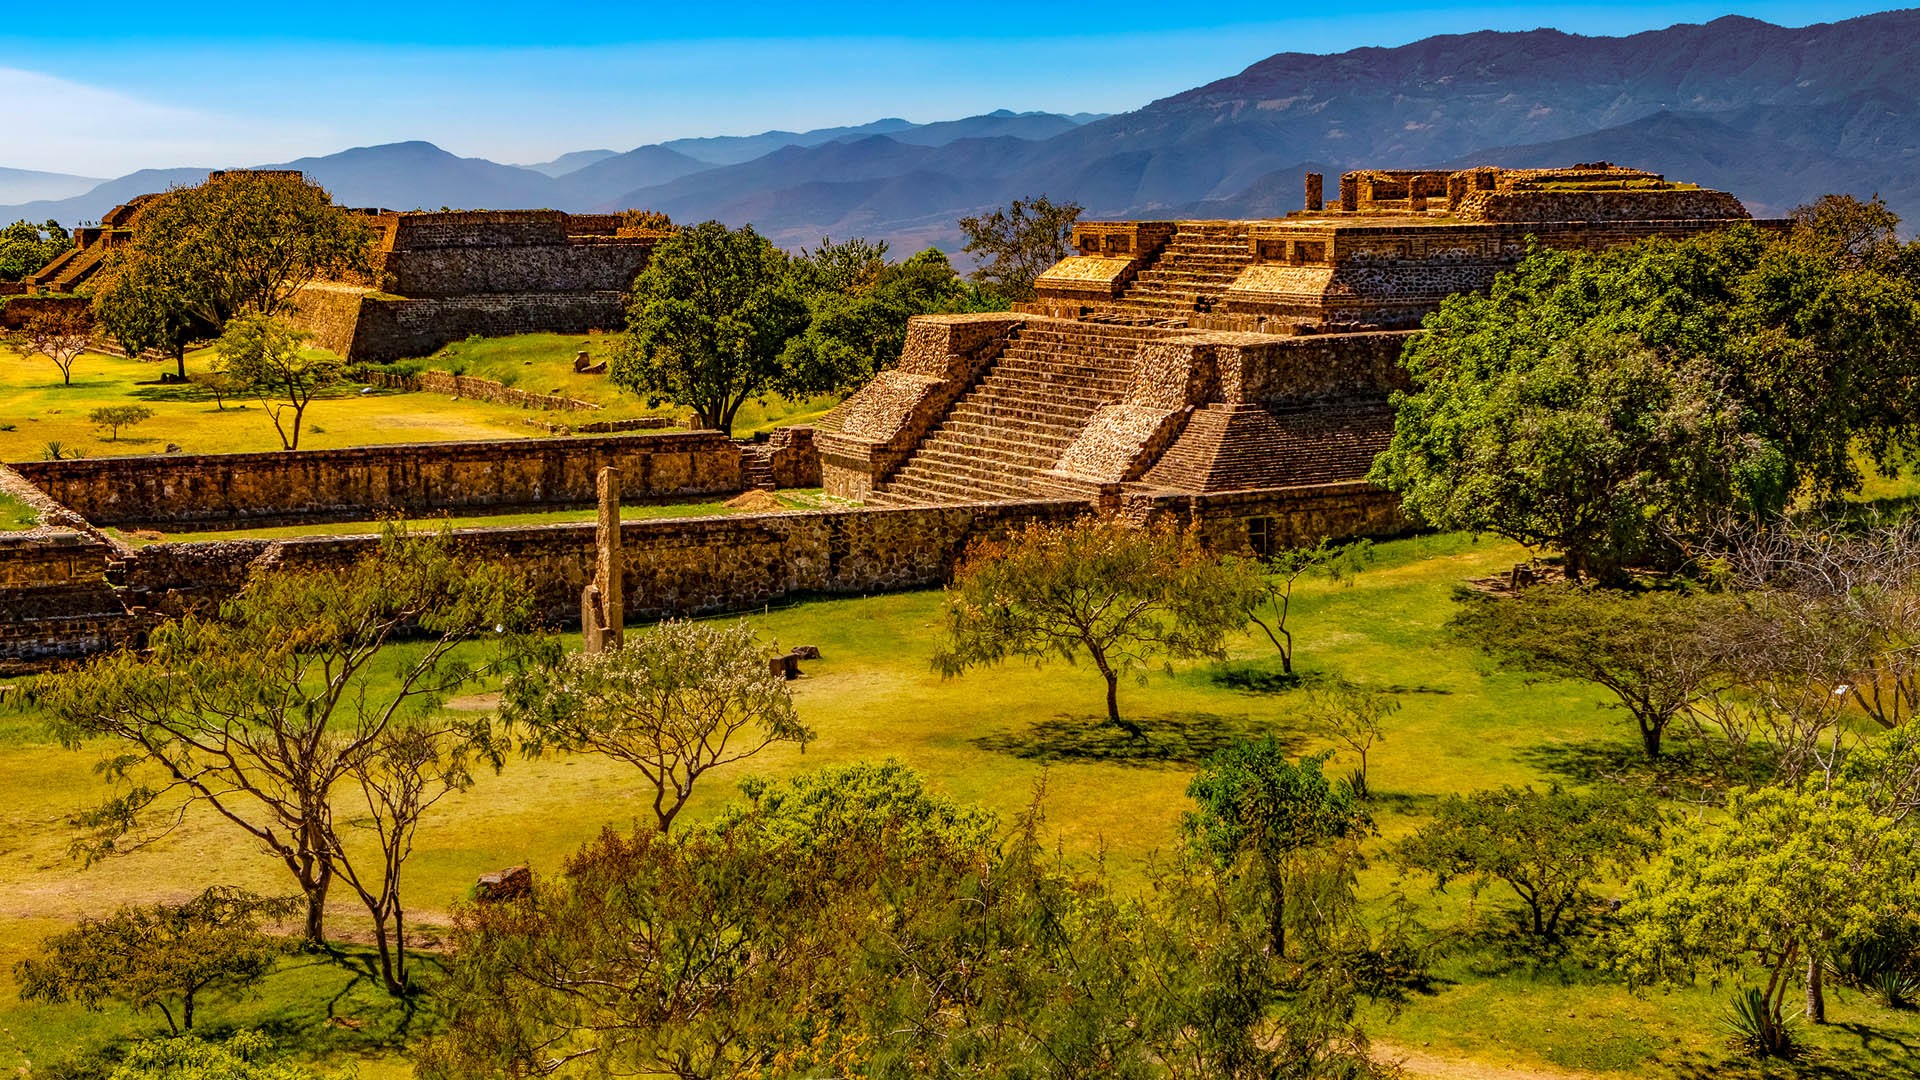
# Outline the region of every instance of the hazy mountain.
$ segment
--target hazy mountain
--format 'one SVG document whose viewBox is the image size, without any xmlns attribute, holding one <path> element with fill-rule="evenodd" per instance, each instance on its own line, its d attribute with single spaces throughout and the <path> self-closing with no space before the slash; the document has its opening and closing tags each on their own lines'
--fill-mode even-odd
<svg viewBox="0 0 1920 1080">
<path fill-rule="evenodd" d="M 573 208 L 592 206 L 606 201 L 613 194 L 639 188 L 665 184 L 684 176 L 709 170 L 716 166 L 659 144 L 653 144 L 610 156 L 557 178 L 556 186 L 558 203 Z"/>
<path fill-rule="evenodd" d="M 570 152 L 548 162 L 518 165 L 518 167 L 541 173 L 550 177 L 561 177 L 584 167 L 617 155 L 616 151 L 605 149 L 596 149 Z"/>
<path fill-rule="evenodd" d="M 9 222 L 22 218 L 34 221 L 57 220 L 68 226 L 98 220 L 105 212 L 142 194 L 167 190 L 172 187 L 196 184 L 204 180 L 210 170 L 185 168 L 142 170 L 101 183 L 82 194 L 63 199 L 34 201 L 12 206 L 0 206 L 0 219 Z"/>
<path fill-rule="evenodd" d="M 338 203 L 359 207 L 383 207 L 398 210 L 453 208 L 458 209 L 529 208 L 553 206 L 554 180 L 534 171 L 475 158 L 460 158 L 428 142 L 413 141 L 352 149 L 321 157 L 310 157 L 264 167 L 299 170 L 330 191 Z"/>
<path fill-rule="evenodd" d="M 897 118 L 886 118 L 858 126 L 825 128 L 804 132 L 776 130 L 748 136 L 725 136 L 675 139 L 657 145 L 711 164 L 727 165 L 747 162 L 789 146 L 811 147 L 842 139 L 899 132 L 915 127 L 911 122 Z"/>
<path fill-rule="evenodd" d="M 100 179 L 56 173 L 0 167 L 0 203 L 23 203 L 46 200 L 59 200 L 82 194 L 104 181 Z"/>
</svg>

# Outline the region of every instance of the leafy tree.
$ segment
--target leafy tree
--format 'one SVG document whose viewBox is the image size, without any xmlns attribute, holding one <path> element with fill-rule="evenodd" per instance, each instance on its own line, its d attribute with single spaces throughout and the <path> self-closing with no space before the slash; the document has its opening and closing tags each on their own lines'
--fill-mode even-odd
<svg viewBox="0 0 1920 1080">
<path fill-rule="evenodd" d="M 131 358 L 159 349 L 174 358 L 178 377 L 187 378 L 183 356 L 192 342 L 218 334 L 218 326 L 212 315 L 196 307 L 198 291 L 204 283 L 194 278 L 189 267 L 166 262 L 155 252 L 137 246 L 117 250 L 97 277 L 91 303 L 94 318 Z"/>
<path fill-rule="evenodd" d="M 1504 882 L 1525 905 L 1531 934 L 1551 940 L 1560 934 L 1564 918 L 1595 899 L 1590 886 L 1605 874 L 1625 874 L 1659 850 L 1660 818 L 1656 811 L 1634 799 L 1607 793 L 1582 794 L 1566 792 L 1556 785 L 1545 792 L 1511 787 L 1446 797 L 1432 819 L 1396 849 L 1395 858 L 1405 868 L 1434 874 L 1440 889 L 1455 879 L 1468 880 L 1475 896 L 1491 882 Z"/>
<path fill-rule="evenodd" d="M 1825 497 L 1858 489 L 1858 446 L 1883 470 L 1895 470 L 1920 431 L 1920 399 L 1909 389 L 1920 368 L 1920 280 L 1861 259 L 1808 223 L 1782 239 L 1745 226 L 1676 241 L 1656 240 L 1600 252 L 1536 251 L 1486 293 L 1449 297 L 1402 356 L 1413 387 L 1396 395 L 1395 437 L 1372 470 L 1373 479 L 1401 493 L 1410 512 L 1439 527 L 1488 530 L 1526 544 L 1560 547 L 1572 576 L 1617 581 L 1628 564 L 1673 562 L 1727 513 L 1769 516 L 1802 492 Z"/>
<path fill-rule="evenodd" d="M 900 263 L 883 262 L 885 244 L 861 246 L 862 240 L 842 245 L 824 245 L 800 263 L 808 280 L 811 320 L 805 333 L 791 339 L 783 355 L 783 385 L 791 395 L 844 392 L 865 383 L 881 369 L 897 361 L 904 348 L 908 323 L 912 316 L 954 309 L 962 300 L 961 284 L 942 252 L 929 248 Z"/>
<path fill-rule="evenodd" d="M 1196 807 L 1182 818 L 1182 830 L 1192 850 L 1222 867 L 1247 866 L 1264 888 L 1260 904 L 1266 915 L 1269 941 L 1274 957 L 1286 957 L 1288 931 L 1318 918 L 1316 898 L 1329 890 L 1348 890 L 1357 840 L 1371 830 L 1371 822 L 1348 787 L 1331 783 L 1321 770 L 1328 754 L 1306 757 L 1292 764 L 1270 736 L 1262 741 L 1242 741 L 1212 755 L 1188 787 L 1188 795 Z"/>
<path fill-rule="evenodd" d="M 333 203 L 329 193 L 295 173 L 236 170 L 215 174 L 199 185 L 174 189 L 142 206 L 133 218 L 131 240 L 111 256 L 106 271 L 142 295 L 136 306 L 156 305 L 169 314 L 142 316 L 164 328 L 179 327 L 187 316 L 216 334 L 233 318 L 245 312 L 269 317 L 286 313 L 300 289 L 318 279 L 365 270 L 372 233 L 364 221 Z"/>
<path fill-rule="evenodd" d="M 1372 542 L 1366 539 L 1337 544 L 1324 537 L 1315 546 L 1284 549 L 1261 558 L 1266 574 L 1263 603 L 1252 608 L 1250 617 L 1279 651 L 1285 675 L 1293 674 L 1294 640 L 1288 624 L 1294 587 L 1300 578 L 1312 572 L 1324 573 L 1330 581 L 1349 583 L 1373 557 Z"/>
<path fill-rule="evenodd" d="M 196 1004 L 205 993 L 236 997 L 266 975 L 285 949 L 259 929 L 262 922 L 292 913 L 295 902 L 262 898 L 230 886 L 214 886 L 186 903 L 122 907 L 104 919 L 82 919 L 76 928 L 45 940 L 39 957 L 22 960 L 13 969 L 23 1000 L 57 1003 L 72 1001 L 96 1011 L 108 1000 L 120 1001 L 137 1010 L 158 1010 L 174 1034 L 194 1028 Z"/>
<path fill-rule="evenodd" d="M 1542 585 L 1508 598 L 1463 592 L 1450 628 L 1506 667 L 1548 677 L 1584 681 L 1607 689 L 1634 718 L 1647 761 L 1659 761 L 1666 731 L 1701 698 L 1722 671 L 1717 651 L 1703 634 L 1708 627 L 1730 613 L 1728 598 L 1666 591 L 1635 595 L 1567 586 Z"/>
<path fill-rule="evenodd" d="M 1630 883 L 1613 940 L 1620 966 L 1638 983 L 1680 980 L 1703 968 L 1736 976 L 1751 962 L 1768 975 L 1762 995 L 1772 1027 L 1783 1026 L 1786 995 L 1797 978 L 1805 990 L 1806 1018 L 1824 1024 L 1824 970 L 1854 945 L 1882 930 L 1888 916 L 1913 926 L 1920 903 L 1920 856 L 1912 830 L 1879 813 L 1847 785 L 1824 791 L 1767 788 L 1734 797 L 1725 817 L 1682 837 Z"/>
<path fill-rule="evenodd" d="M 74 245 L 66 230 L 52 219 L 38 226 L 23 219 L 0 229 L 0 281 L 18 281 L 36 273 Z"/>
<path fill-rule="evenodd" d="M 1015 302 L 1031 298 L 1035 279 L 1042 273 L 1072 253 L 1069 244 L 1073 228 L 1084 208 L 1074 201 L 1056 204 L 1043 195 L 1027 199 L 1015 199 L 1009 207 L 996 209 L 989 214 L 964 217 L 958 223 L 966 238 L 965 253 L 975 256 L 978 266 L 972 278 Z"/>
<path fill-rule="evenodd" d="M 1400 703 L 1388 695 L 1346 686 L 1326 691 L 1316 691 L 1310 695 L 1304 710 L 1309 723 L 1317 732 L 1347 748 L 1357 756 L 1359 764 L 1351 778 L 1350 785 L 1357 796 L 1365 798 L 1369 795 L 1368 757 L 1372 744 L 1384 740 L 1383 720 L 1400 710 Z"/>
<path fill-rule="evenodd" d="M 263 404 L 286 450 L 297 450 L 305 412 L 315 396 L 337 384 L 344 377 L 345 362 L 328 352 L 303 349 L 308 335 L 271 316 L 243 315 L 231 320 L 216 346 L 225 374 L 236 389 L 256 397 Z"/>
<path fill-rule="evenodd" d="M 659 831 L 666 833 L 705 772 L 750 758 L 776 742 L 807 743 L 814 734 L 798 719 L 784 678 L 771 672 L 752 631 L 744 622 L 723 628 L 695 622 L 669 620 L 628 638 L 621 648 L 597 654 L 572 653 L 509 680 L 503 692 L 501 715 L 508 723 L 527 729 L 526 749 L 533 754 L 548 749 L 602 754 L 636 767 L 654 788 L 653 806 Z"/>
<path fill-rule="evenodd" d="M 1247 561 L 1208 552 L 1195 533 L 1166 527 L 1139 529 L 1109 520 L 1062 525 L 1032 524 L 1003 540 L 980 539 L 970 546 L 946 595 L 946 639 L 933 657 L 934 668 L 949 677 L 1016 657 L 1041 663 L 1054 658 L 1072 663 L 1084 652 L 1106 681 L 1107 722 L 1139 736 L 1140 726 L 1122 718 L 1116 698 L 1121 675 L 1141 670 L 1150 656 L 1170 660 L 1222 656 L 1226 636 L 1241 629 L 1261 587 L 1256 570 Z"/>
<path fill-rule="evenodd" d="M 315 1073 L 288 1062 L 269 1060 L 274 1045 L 266 1035 L 250 1030 L 240 1030 L 218 1044 L 190 1036 L 138 1042 L 132 1046 L 105 1080 L 321 1080 Z"/>
<path fill-rule="evenodd" d="M 63 385 L 71 386 L 71 369 L 90 344 L 93 330 L 92 322 L 85 309 L 61 307 L 49 310 L 36 311 L 26 319 L 23 334 L 29 353 L 43 355 L 54 362 L 63 375 Z"/>
<path fill-rule="evenodd" d="M 81 818 L 88 831 L 77 845 L 93 859 L 138 848 L 162 835 L 196 804 L 213 810 L 282 862 L 306 898 L 305 937 L 323 945 L 325 901 L 347 845 L 338 830 L 346 826 L 356 776 L 385 751 L 391 731 L 510 659 L 517 640 L 510 632 L 532 618 L 529 595 L 510 571 L 457 554 L 450 534 L 409 535 L 395 529 L 385 537 L 377 553 L 342 569 L 273 568 L 257 574 L 211 618 L 193 614 L 161 624 L 149 637 L 150 656 L 115 652 L 44 679 L 41 692 L 58 738 L 70 748 L 98 738 L 111 744 L 101 771 L 119 787 L 113 799 Z M 487 663 L 477 664 L 456 649 L 479 638 L 501 646 Z M 406 650 L 384 652 L 403 635 L 413 639 Z"/>
<path fill-rule="evenodd" d="M 627 329 L 613 355 L 609 375 L 618 386 L 646 397 L 652 406 L 671 401 L 693 408 L 706 426 L 729 433 L 738 410 L 747 400 L 781 389 L 783 373 L 780 358 L 789 341 L 806 330 L 810 317 L 786 256 L 747 225 L 735 231 L 712 221 L 673 233 L 654 248 L 648 266 L 635 281 L 628 308 Z"/>
<path fill-rule="evenodd" d="M 107 427 L 110 431 L 109 441 L 117 441 L 119 428 L 136 425 L 150 418 L 154 415 L 152 410 L 140 405 L 124 405 L 120 406 L 106 406 L 92 410 L 89 414 L 89 421 L 99 427 Z"/>
</svg>

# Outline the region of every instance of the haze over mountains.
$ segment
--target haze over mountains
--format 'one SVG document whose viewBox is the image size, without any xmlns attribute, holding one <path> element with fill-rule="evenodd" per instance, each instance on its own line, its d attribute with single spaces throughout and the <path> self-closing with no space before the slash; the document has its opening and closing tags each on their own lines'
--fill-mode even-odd
<svg viewBox="0 0 1920 1080">
<path fill-rule="evenodd" d="M 526 168 L 456 157 L 424 142 L 390 144 L 293 162 L 348 204 L 392 207 L 659 209 L 682 221 L 750 222 L 784 246 L 862 235 L 908 249 L 930 243 L 957 248 L 957 217 L 1034 193 L 1079 200 L 1092 216 L 1266 216 L 1298 208 L 1301 173 L 1351 168 L 1483 164 L 1542 165 L 1606 159 L 1733 191 L 1757 214 L 1777 214 L 1828 191 L 1883 195 L 1910 222 L 1920 225 L 1920 11 L 1906 10 L 1803 28 L 1784 28 L 1738 16 L 1618 38 L 1581 37 L 1550 30 L 1441 36 L 1396 48 L 1365 48 L 1334 55 L 1282 53 L 1226 78 L 1109 118 L 1006 111 L 933 125 L 886 119 L 855 127 L 675 141 L 618 153 L 588 150 Z M 81 196 L 0 208 L 0 219 L 93 218 L 125 197 L 203 176 L 192 170 L 160 170 L 109 181 Z"/>
</svg>

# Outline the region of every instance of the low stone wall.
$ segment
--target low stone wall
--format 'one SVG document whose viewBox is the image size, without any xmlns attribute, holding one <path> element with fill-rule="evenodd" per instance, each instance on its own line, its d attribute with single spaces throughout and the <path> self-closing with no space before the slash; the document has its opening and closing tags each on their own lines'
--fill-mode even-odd
<svg viewBox="0 0 1920 1080">
<path fill-rule="evenodd" d="M 48 494 L 97 525 L 227 525 L 289 519 L 353 520 L 396 511 L 412 515 L 488 508 L 578 505 L 594 502 L 596 474 L 606 465 L 621 468 L 623 497 L 632 501 L 735 492 L 743 488 L 740 449 L 719 432 L 678 433 L 400 445 L 295 452 L 88 459 L 22 463 L 13 468 Z"/>
<path fill-rule="evenodd" d="M 0 330 L 22 330 L 33 316 L 48 313 L 61 313 L 86 309 L 89 303 L 86 297 L 22 295 L 0 300 Z"/>
<path fill-rule="evenodd" d="M 429 370 L 406 375 L 361 368 L 353 377 L 369 385 L 415 392 L 427 392 L 524 408 L 554 411 L 591 411 L 603 409 L 598 403 L 561 396 L 528 392 L 488 379 Z"/>
<path fill-rule="evenodd" d="M 940 584 L 969 541 L 1037 521 L 1066 521 L 1090 511 L 1078 500 L 1039 501 L 634 521 L 622 524 L 626 614 L 646 618 L 743 610 L 806 595 L 848 595 Z M 139 550 L 129 561 L 125 580 L 143 605 L 172 614 L 209 606 L 238 590 L 259 566 L 326 568 L 344 565 L 375 550 L 377 536 L 155 544 Z M 594 570 L 594 523 L 459 530 L 457 537 L 464 550 L 479 557 L 505 561 L 525 575 L 545 618 L 554 625 L 574 625 L 579 618 L 580 594 Z"/>
<path fill-rule="evenodd" d="M 1129 491 L 1123 498 L 1120 513 L 1124 519 L 1142 524 L 1166 520 L 1197 523 L 1208 543 L 1224 551 L 1242 551 L 1263 546 L 1270 550 L 1316 544 L 1321 538 L 1342 539 L 1397 536 L 1413 531 L 1415 525 L 1403 512 L 1397 495 L 1364 481 L 1199 495 Z"/>
</svg>

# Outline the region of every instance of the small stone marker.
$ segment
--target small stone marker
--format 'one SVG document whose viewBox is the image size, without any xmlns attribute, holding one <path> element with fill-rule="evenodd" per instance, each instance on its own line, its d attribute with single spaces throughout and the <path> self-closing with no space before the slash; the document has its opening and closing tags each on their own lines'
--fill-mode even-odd
<svg viewBox="0 0 1920 1080">
<path fill-rule="evenodd" d="M 623 602 L 620 523 L 620 474 L 616 467 L 603 467 L 598 478 L 599 513 L 596 534 L 596 556 L 594 577 L 582 593 L 582 626 L 585 652 L 593 655 L 621 647 L 624 621 Z"/>
<path fill-rule="evenodd" d="M 485 903 L 522 899 L 531 895 L 533 880 L 529 866 L 522 865 L 480 875 L 476 887 L 476 900 Z"/>
</svg>

